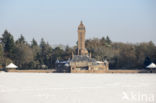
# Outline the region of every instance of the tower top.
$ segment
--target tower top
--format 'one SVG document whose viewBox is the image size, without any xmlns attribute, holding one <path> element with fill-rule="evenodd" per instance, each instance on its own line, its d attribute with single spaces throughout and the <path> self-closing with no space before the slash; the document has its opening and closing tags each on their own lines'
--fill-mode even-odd
<svg viewBox="0 0 156 103">
<path fill-rule="evenodd" d="M 78 30 L 85 30 L 85 27 L 82 21 L 81 21 L 78 27 Z"/>
<path fill-rule="evenodd" d="M 82 20 L 81 19 L 80 24 L 83 24 Z"/>
</svg>

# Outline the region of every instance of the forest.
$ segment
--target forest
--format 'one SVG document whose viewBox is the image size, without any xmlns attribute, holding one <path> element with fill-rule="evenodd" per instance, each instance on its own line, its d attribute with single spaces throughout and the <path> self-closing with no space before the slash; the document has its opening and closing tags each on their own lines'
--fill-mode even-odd
<svg viewBox="0 0 156 103">
<path fill-rule="evenodd" d="M 18 67 L 18 69 L 55 69 L 55 63 L 57 59 L 60 60 L 66 60 L 71 59 L 72 53 L 76 54 L 77 48 L 77 46 L 70 47 L 67 45 L 64 50 L 58 46 L 59 47 L 53 47 L 47 42 L 42 38 L 39 44 L 35 39 L 34 37 L 31 42 L 30 44 L 26 41 L 24 36 L 22 35 L 16 40 L 14 40 L 14 38 L 12 34 L 6 30 L 5 30 L 1 37 L 0 38 L 0 64 L 4 67 L 7 65 L 12 62 L 16 64 Z M 101 61 L 108 60 L 110 69 L 142 69 L 144 68 L 152 62 L 156 63 L 156 45 L 151 41 L 148 42 L 134 43 L 113 42 L 107 35 L 106 37 L 89 39 L 86 40 L 86 48 L 88 52 L 92 54 L 92 58 L 94 58 L 97 60 Z"/>
</svg>

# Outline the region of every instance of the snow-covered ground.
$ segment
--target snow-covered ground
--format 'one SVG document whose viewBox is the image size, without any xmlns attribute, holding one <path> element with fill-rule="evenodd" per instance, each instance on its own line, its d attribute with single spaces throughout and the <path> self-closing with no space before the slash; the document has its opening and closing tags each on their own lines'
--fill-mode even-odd
<svg viewBox="0 0 156 103">
<path fill-rule="evenodd" d="M 0 72 L 0 103 L 156 103 L 156 74 L 73 74 L 65 73 L 67 74 L 47 73 L 6 73 Z"/>
</svg>

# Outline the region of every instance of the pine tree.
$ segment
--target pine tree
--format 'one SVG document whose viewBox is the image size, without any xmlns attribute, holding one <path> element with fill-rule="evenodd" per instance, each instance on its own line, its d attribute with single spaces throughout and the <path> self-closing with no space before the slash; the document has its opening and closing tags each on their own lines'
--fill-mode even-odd
<svg viewBox="0 0 156 103">
<path fill-rule="evenodd" d="M 2 40 L 2 44 L 4 48 L 5 55 L 10 58 L 13 58 L 13 54 L 15 51 L 14 52 L 15 46 L 14 39 L 12 35 L 11 35 L 6 29 L 2 35 L 2 39 L 0 40 Z"/>
<path fill-rule="evenodd" d="M 38 46 L 37 41 L 33 38 L 31 43 L 31 47 Z"/>
<path fill-rule="evenodd" d="M 23 35 L 21 34 L 20 38 L 16 41 L 16 43 L 25 44 L 27 44 L 25 39 Z"/>
<path fill-rule="evenodd" d="M 109 37 L 108 35 L 106 38 L 106 42 L 109 44 L 113 43 L 112 42 Z"/>
</svg>

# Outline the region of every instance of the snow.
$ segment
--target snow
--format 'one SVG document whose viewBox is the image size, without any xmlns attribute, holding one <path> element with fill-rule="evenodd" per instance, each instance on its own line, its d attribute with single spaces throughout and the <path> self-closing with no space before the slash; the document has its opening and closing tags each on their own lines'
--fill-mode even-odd
<svg viewBox="0 0 156 103">
<path fill-rule="evenodd" d="M 0 103 L 156 103 L 156 75 L 154 74 L 78 74 L 66 73 L 62 74 L 52 73 L 8 73 L 0 72 Z"/>
</svg>

